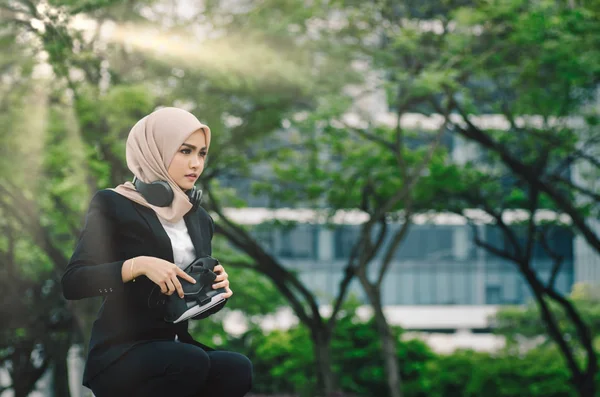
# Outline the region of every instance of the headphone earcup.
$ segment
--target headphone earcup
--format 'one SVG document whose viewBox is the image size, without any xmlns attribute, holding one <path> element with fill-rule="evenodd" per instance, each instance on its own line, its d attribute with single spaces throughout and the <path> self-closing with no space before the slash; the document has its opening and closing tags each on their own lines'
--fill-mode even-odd
<svg viewBox="0 0 600 397">
<path fill-rule="evenodd" d="M 174 198 L 174 193 L 169 184 L 164 181 L 157 181 L 150 183 L 143 182 L 136 178 L 134 178 L 134 184 L 139 193 L 152 205 L 160 207 L 166 207 L 170 205 Z"/>
</svg>

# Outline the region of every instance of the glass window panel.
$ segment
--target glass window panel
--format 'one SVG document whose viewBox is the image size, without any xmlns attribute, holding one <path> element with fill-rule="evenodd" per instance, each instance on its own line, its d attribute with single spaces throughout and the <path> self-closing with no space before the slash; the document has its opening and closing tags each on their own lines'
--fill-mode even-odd
<svg viewBox="0 0 600 397">
<path fill-rule="evenodd" d="M 435 300 L 434 291 L 434 280 L 433 275 L 428 269 L 421 271 L 417 274 L 418 280 L 417 279 L 418 291 L 418 304 L 433 304 Z"/>
<path fill-rule="evenodd" d="M 468 271 L 462 270 L 459 272 L 457 272 L 456 284 L 454 290 L 456 299 L 458 302 L 458 304 L 474 304 L 475 295 L 473 290 L 474 278 L 474 271 Z"/>
<path fill-rule="evenodd" d="M 519 286 L 518 273 L 513 269 L 507 269 L 502 275 L 503 299 L 502 303 L 511 304 L 517 304 L 519 300 L 519 292 L 518 290 Z"/>
<path fill-rule="evenodd" d="M 312 278 L 310 286 L 310 289 L 318 296 L 320 301 L 324 303 L 328 303 L 331 299 L 331 292 L 328 288 L 329 283 L 328 282 L 329 275 L 327 271 L 320 270 L 318 271 L 312 271 Z"/>
<path fill-rule="evenodd" d="M 436 304 L 441 304 L 443 305 L 451 303 L 451 285 L 450 272 L 447 270 L 438 270 L 434 272 L 435 278 Z"/>
<path fill-rule="evenodd" d="M 354 226 L 343 225 L 336 228 L 334 232 L 334 242 L 335 246 L 334 253 L 336 259 L 342 259 L 349 258 L 352 249 L 358 237 L 358 229 Z"/>
<path fill-rule="evenodd" d="M 486 304 L 500 304 L 503 302 L 502 287 L 498 285 L 487 285 L 486 288 Z"/>
<path fill-rule="evenodd" d="M 388 271 L 385 276 L 384 280 L 382 284 L 382 301 L 383 305 L 399 305 L 397 291 L 402 281 L 401 276 L 397 271 Z"/>
<path fill-rule="evenodd" d="M 280 230 L 280 237 L 279 256 L 286 258 L 314 258 L 315 239 L 314 230 L 311 225 L 302 224 L 292 228 L 288 228 Z"/>
<path fill-rule="evenodd" d="M 413 271 L 402 269 L 400 276 L 398 292 L 399 296 L 399 304 L 406 305 L 412 305 L 416 304 L 415 295 L 415 284 L 416 279 L 415 274 Z"/>
</svg>

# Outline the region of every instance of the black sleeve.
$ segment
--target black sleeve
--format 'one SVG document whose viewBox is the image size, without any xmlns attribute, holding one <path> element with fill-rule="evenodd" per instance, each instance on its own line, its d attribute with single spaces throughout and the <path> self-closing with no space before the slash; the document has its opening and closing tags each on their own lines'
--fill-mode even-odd
<svg viewBox="0 0 600 397">
<path fill-rule="evenodd" d="M 80 235 L 78 242 L 61 280 L 64 298 L 71 300 L 76 300 L 91 297 L 108 295 L 122 292 L 124 288 L 121 273 L 124 260 L 118 260 L 117 247 L 114 240 L 116 225 L 116 221 L 106 205 L 107 200 L 101 190 L 92 198 L 85 222 L 84 228 Z"/>
<path fill-rule="evenodd" d="M 205 318 L 220 311 L 225 306 L 228 301 L 228 299 L 227 299 L 221 303 L 213 308 L 193 318 L 193 319 L 198 320 L 204 319 Z M 207 213 L 210 225 L 211 235 L 211 243 L 212 245 L 212 240 L 214 233 L 215 228 L 214 225 L 214 221 L 212 217 Z"/>
<path fill-rule="evenodd" d="M 210 223 L 211 237 L 211 242 L 212 244 L 212 239 L 214 235 L 215 228 L 214 219 L 208 214 L 209 219 Z"/>
</svg>

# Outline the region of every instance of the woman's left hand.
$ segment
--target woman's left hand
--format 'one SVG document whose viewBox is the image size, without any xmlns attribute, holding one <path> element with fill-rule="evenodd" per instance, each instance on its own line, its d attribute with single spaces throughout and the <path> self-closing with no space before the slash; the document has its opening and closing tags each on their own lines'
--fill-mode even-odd
<svg viewBox="0 0 600 397">
<path fill-rule="evenodd" d="M 213 271 L 217 276 L 213 284 L 213 289 L 225 288 L 226 292 L 224 296 L 226 299 L 232 296 L 233 292 L 229 287 L 228 275 L 222 265 L 218 264 L 220 265 L 215 266 Z"/>
</svg>

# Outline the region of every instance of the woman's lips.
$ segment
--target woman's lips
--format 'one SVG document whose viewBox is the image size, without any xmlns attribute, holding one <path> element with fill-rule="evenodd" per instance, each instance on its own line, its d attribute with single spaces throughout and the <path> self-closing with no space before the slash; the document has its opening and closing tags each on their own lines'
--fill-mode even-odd
<svg viewBox="0 0 600 397">
<path fill-rule="evenodd" d="M 190 180 L 196 180 L 197 178 L 197 176 L 189 175 L 184 176 Z"/>
</svg>

